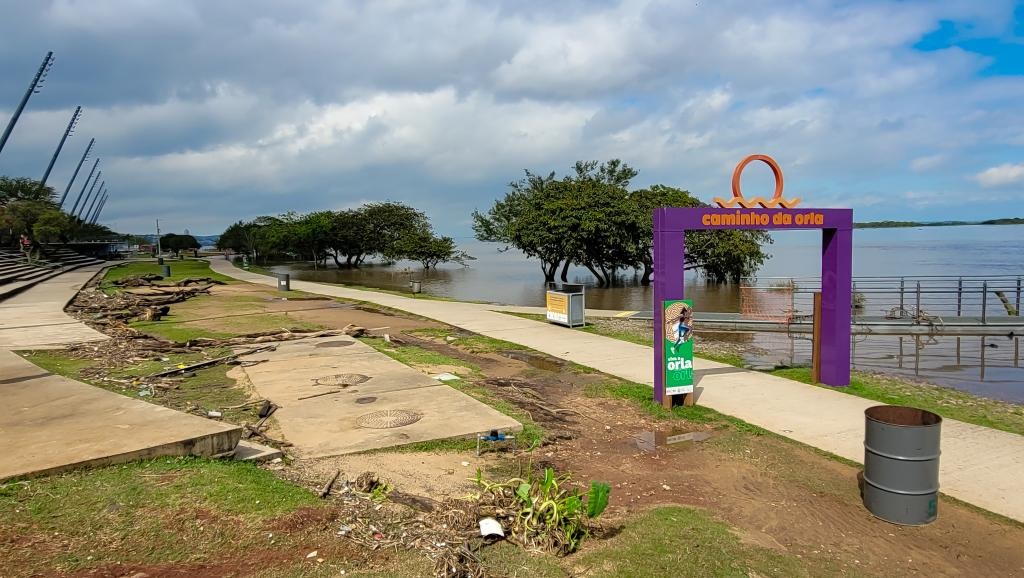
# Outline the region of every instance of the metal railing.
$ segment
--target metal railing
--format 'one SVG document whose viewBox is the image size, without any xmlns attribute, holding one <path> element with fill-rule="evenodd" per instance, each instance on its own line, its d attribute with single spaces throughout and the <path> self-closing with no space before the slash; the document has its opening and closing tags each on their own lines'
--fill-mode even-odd
<svg viewBox="0 0 1024 578">
<path fill-rule="evenodd" d="M 919 317 L 944 318 L 972 318 L 971 321 L 983 324 L 1020 316 L 1024 286 L 1024 275 L 992 275 L 988 276 L 939 276 L 855 277 L 853 281 L 855 316 L 882 317 L 889 319 L 905 319 Z M 741 283 L 741 294 L 745 289 L 748 295 L 759 290 L 767 293 L 785 290 L 792 293 L 789 315 L 795 317 L 809 314 L 813 309 L 813 293 L 820 291 L 820 279 L 811 277 L 801 278 L 745 278 Z"/>
</svg>

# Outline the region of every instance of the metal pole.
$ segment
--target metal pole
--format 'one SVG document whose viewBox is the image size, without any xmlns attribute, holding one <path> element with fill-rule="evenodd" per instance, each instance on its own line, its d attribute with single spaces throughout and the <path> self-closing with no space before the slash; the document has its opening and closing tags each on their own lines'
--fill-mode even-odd
<svg viewBox="0 0 1024 578">
<path fill-rule="evenodd" d="M 97 195 L 97 201 L 94 208 L 86 213 L 85 223 L 91 223 L 96 209 L 99 207 L 106 195 L 106 189 L 102 188 L 100 192 Z"/>
<path fill-rule="evenodd" d="M 904 349 L 903 342 L 904 338 L 901 335 L 898 339 L 899 343 L 898 368 L 902 369 L 904 360 Z"/>
<path fill-rule="evenodd" d="M 38 92 L 39 85 L 43 81 L 51 66 L 53 61 L 53 52 L 49 51 L 46 55 L 31 83 L 7 125 L 0 139 L 0 151 L 1 153 L 12 131 L 32 94 Z"/>
<path fill-rule="evenodd" d="M 901 277 L 900 282 L 900 297 L 899 306 L 901 311 L 900 315 L 903 315 L 902 311 L 904 310 L 904 303 L 905 283 L 905 279 Z"/>
<path fill-rule="evenodd" d="M 1021 316 L 1021 306 L 1022 284 L 1022 279 L 1018 276 L 1016 284 L 1016 300 L 1015 307 L 1017 316 Z"/>
<path fill-rule="evenodd" d="M 80 170 L 82 165 L 87 158 L 91 151 L 96 139 L 92 138 L 84 152 L 73 174 L 71 179 L 68 183 L 59 203 L 59 208 L 61 208 Z"/>
<path fill-rule="evenodd" d="M 984 381 L 985 377 L 986 347 L 986 339 L 983 335 L 981 338 L 980 365 L 980 381 Z"/>
<path fill-rule="evenodd" d="M 1014 337 L 1014 366 L 1015 368 L 1019 367 L 1019 346 L 1020 344 L 1019 337 Z"/>
<path fill-rule="evenodd" d="M 982 307 L 982 324 L 986 324 L 987 320 L 987 280 L 983 282 Z"/>
<path fill-rule="evenodd" d="M 44 187 L 55 163 L 59 156 L 67 138 L 72 132 L 79 119 L 81 111 L 81 106 L 77 106 L 59 143 L 52 157 L 40 182 L 40 188 Z"/>
<path fill-rule="evenodd" d="M 962 313 L 962 299 L 963 285 L 963 281 L 962 277 L 958 279 L 957 305 L 957 317 L 960 317 Z"/>
<path fill-rule="evenodd" d="M 158 256 L 162 254 L 162 250 L 160 242 L 160 234 L 159 219 L 156 219 L 157 245 L 157 254 Z"/>
<path fill-rule="evenodd" d="M 921 282 L 917 280 L 916 287 L 916 308 L 915 315 L 919 315 L 921 312 Z"/>
<path fill-rule="evenodd" d="M 84 200 L 83 200 L 81 209 L 80 213 L 84 213 L 87 204 L 94 190 L 102 175 L 102 171 L 99 171 L 94 179 Z M 81 215 L 77 213 L 73 216 L 77 216 L 81 220 Z"/>
<path fill-rule="evenodd" d="M 92 218 L 92 224 L 96 224 L 99 219 L 99 213 L 103 212 L 103 209 L 106 205 L 106 200 L 110 199 L 110 195 L 104 195 L 103 200 L 99 202 L 99 206 L 96 210 L 96 214 Z"/>
<path fill-rule="evenodd" d="M 89 218 L 105 187 L 105 181 L 103 181 L 98 189 L 96 194 L 93 198 L 87 209 L 83 210 L 82 221 L 87 223 Z"/>
<path fill-rule="evenodd" d="M 77 197 L 73 207 L 69 215 L 73 216 L 76 212 L 79 204 L 86 189 L 89 185 L 89 181 L 91 180 L 96 169 L 100 161 L 98 157 L 95 161 L 93 166 Z"/>
</svg>

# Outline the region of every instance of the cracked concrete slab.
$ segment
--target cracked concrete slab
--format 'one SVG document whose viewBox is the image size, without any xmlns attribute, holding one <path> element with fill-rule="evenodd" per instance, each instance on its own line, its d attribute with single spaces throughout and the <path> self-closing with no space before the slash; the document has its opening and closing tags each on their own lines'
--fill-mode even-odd
<svg viewBox="0 0 1024 578">
<path fill-rule="evenodd" d="M 263 353 L 258 358 L 268 360 L 257 365 L 235 369 L 244 373 L 258 394 L 280 406 L 274 416 L 286 441 L 293 443 L 296 455 L 307 458 L 332 456 L 417 442 L 471 435 L 495 429 L 521 431 L 521 424 L 471 397 L 391 358 L 356 340 L 346 337 L 330 337 L 316 340 L 299 340 L 280 344 L 276 351 Z M 339 374 L 362 374 L 370 379 L 351 386 L 317 385 L 317 378 Z M 317 342 L 341 340 L 352 341 L 351 345 L 331 348 L 316 347 Z M 337 392 L 306 399 L 300 398 L 327 392 Z"/>
</svg>

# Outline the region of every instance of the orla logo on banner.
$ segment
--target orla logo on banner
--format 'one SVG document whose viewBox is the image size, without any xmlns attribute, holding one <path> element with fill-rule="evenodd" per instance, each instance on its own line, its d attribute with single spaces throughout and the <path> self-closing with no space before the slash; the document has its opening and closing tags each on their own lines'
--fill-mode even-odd
<svg viewBox="0 0 1024 578">
<path fill-rule="evenodd" d="M 694 381 L 693 370 L 693 305 L 691 300 L 672 300 L 663 302 L 664 336 L 664 368 L 666 395 L 672 395 L 692 393 Z"/>
</svg>

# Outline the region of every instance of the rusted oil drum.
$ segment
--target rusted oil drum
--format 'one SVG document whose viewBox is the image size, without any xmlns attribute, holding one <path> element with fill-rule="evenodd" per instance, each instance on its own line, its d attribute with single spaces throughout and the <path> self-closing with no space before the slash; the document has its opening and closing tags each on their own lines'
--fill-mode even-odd
<svg viewBox="0 0 1024 578">
<path fill-rule="evenodd" d="M 911 407 L 882 405 L 866 409 L 863 504 L 877 518 L 901 525 L 922 525 L 934 521 L 937 516 L 937 504 L 939 485 L 939 468 L 941 416 L 931 412 Z"/>
</svg>

